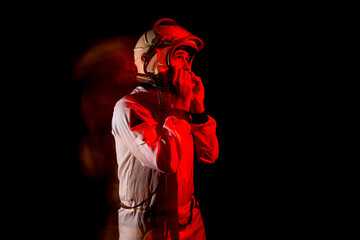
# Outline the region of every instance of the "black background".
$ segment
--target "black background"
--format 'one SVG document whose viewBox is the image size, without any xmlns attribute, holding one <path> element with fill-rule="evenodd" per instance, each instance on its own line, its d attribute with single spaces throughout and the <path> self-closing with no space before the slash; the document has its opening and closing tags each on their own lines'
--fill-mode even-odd
<svg viewBox="0 0 360 240">
<path fill-rule="evenodd" d="M 296 6 L 285 7 L 261 5 L 252 6 L 238 5 L 234 6 L 197 4 L 166 7 L 154 2 L 149 5 L 121 3 L 115 4 L 93 4 L 57 6 L 45 6 L 44 11 L 28 12 L 19 24 L 23 27 L 16 41 L 21 48 L 21 70 L 26 77 L 22 77 L 18 109 L 27 127 L 19 129 L 25 140 L 17 144 L 22 159 L 20 181 L 15 190 L 20 192 L 19 206 L 27 206 L 25 225 L 30 226 L 28 233 L 46 239 L 95 239 L 108 213 L 103 179 L 92 180 L 83 177 L 77 151 L 81 128 L 80 98 L 81 88 L 71 80 L 73 68 L 81 55 L 95 43 L 108 37 L 128 35 L 140 37 L 159 18 L 171 18 L 204 41 L 205 47 L 195 58 L 193 68 L 203 79 L 206 90 L 206 106 L 208 113 L 216 119 L 220 151 L 219 159 L 211 166 L 196 165 L 195 186 L 204 220 L 208 239 L 250 239 L 260 237 L 296 237 L 304 235 L 311 226 L 302 219 L 308 219 L 309 195 L 303 194 L 313 171 L 302 171 L 312 165 L 306 160 L 313 145 L 305 140 L 311 118 L 303 113 L 311 95 L 309 74 L 312 64 L 305 60 L 313 33 L 306 28 L 311 12 L 305 14 Z M 24 188 L 30 191 L 23 195 Z"/>
</svg>

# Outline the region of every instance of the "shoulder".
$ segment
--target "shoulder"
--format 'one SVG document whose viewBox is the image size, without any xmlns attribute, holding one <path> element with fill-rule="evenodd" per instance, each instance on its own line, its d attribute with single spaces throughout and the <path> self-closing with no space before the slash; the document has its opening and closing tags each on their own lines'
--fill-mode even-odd
<svg viewBox="0 0 360 240">
<path fill-rule="evenodd" d="M 135 88 L 130 94 L 126 95 L 117 101 L 114 107 L 114 111 L 120 111 L 131 107 L 137 105 L 142 105 L 143 100 L 147 95 L 148 94 L 147 90 L 140 86 L 139 86 Z"/>
</svg>

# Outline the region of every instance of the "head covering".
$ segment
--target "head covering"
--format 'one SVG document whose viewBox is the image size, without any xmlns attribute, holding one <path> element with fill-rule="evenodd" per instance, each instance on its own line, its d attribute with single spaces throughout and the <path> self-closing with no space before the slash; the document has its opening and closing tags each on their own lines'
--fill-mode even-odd
<svg viewBox="0 0 360 240">
<path fill-rule="evenodd" d="M 134 51 L 134 58 L 138 73 L 138 76 L 141 76 L 145 78 L 151 78 L 155 76 L 160 72 L 163 72 L 169 70 L 171 63 L 171 57 L 176 49 L 181 48 L 189 52 L 190 55 L 189 62 L 190 67 L 195 54 L 202 49 L 204 45 L 202 40 L 180 26 L 173 20 L 168 18 L 162 18 L 155 22 L 152 29 L 147 31 L 140 37 L 135 46 Z"/>
</svg>

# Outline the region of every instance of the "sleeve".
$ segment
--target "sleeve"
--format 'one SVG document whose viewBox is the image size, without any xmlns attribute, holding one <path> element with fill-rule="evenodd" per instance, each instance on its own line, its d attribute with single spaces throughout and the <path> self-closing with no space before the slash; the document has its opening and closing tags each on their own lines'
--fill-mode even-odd
<svg viewBox="0 0 360 240">
<path fill-rule="evenodd" d="M 165 120 L 164 124 L 160 125 L 155 120 L 150 112 L 142 106 L 134 102 L 123 100 L 121 100 L 115 105 L 112 122 L 112 132 L 114 136 L 122 139 L 122 141 L 135 157 L 140 161 L 142 165 L 166 173 L 171 174 L 176 172 L 181 157 L 182 149 L 181 141 L 186 140 L 191 134 L 191 126 L 183 113 L 175 112 L 171 113 Z"/>
<path fill-rule="evenodd" d="M 192 123 L 192 132 L 194 136 L 194 140 L 196 156 L 198 162 L 206 163 L 211 164 L 217 160 L 219 152 L 218 140 L 216 134 L 216 121 L 211 117 L 207 115 L 207 121 L 203 123 L 196 124 Z"/>
</svg>

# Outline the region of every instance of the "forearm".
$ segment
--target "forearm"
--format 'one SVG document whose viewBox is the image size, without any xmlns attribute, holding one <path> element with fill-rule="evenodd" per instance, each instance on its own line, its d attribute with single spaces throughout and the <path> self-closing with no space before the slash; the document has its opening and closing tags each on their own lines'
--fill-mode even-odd
<svg viewBox="0 0 360 240">
<path fill-rule="evenodd" d="M 128 102 L 120 102 L 115 109 L 113 120 L 112 130 L 115 137 L 119 138 L 122 144 L 128 148 L 133 156 L 140 161 L 142 165 L 162 172 L 171 173 L 176 171 L 182 151 L 181 145 L 181 141 L 187 141 L 191 134 L 191 126 L 189 123 L 189 115 L 186 111 L 178 110 L 174 110 L 170 111 L 163 124 L 159 125 L 150 112 L 139 105 Z"/>
<path fill-rule="evenodd" d="M 218 141 L 216 133 L 216 121 L 204 113 L 201 114 L 196 116 L 197 117 L 192 116 L 192 132 L 194 136 L 194 141 L 196 153 L 197 161 L 210 164 L 215 162 L 218 158 L 219 150 Z M 207 119 L 205 118 L 209 119 L 205 122 L 203 122 Z"/>
<path fill-rule="evenodd" d="M 190 141 L 191 131 L 191 126 L 189 123 L 189 118 L 187 112 L 181 112 L 176 110 L 166 119 L 163 128 L 161 136 L 159 140 L 159 144 L 160 148 L 156 157 L 157 167 L 163 172 L 170 174 L 175 173 L 183 153 L 187 149 L 183 149 L 183 141 Z"/>
</svg>

